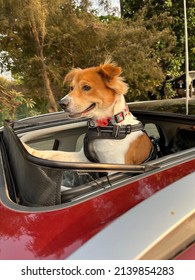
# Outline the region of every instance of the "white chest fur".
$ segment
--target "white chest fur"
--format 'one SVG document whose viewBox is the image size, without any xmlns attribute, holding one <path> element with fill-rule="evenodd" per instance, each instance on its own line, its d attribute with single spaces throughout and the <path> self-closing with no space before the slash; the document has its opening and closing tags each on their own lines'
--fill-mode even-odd
<svg viewBox="0 0 195 280">
<path fill-rule="evenodd" d="M 128 151 L 129 147 L 137 138 L 143 134 L 143 132 L 142 131 L 139 131 L 135 132 L 130 133 L 132 134 L 127 135 L 125 139 L 119 140 L 112 140 L 108 139 L 94 140 L 92 144 L 95 152 L 98 158 L 99 162 L 106 163 L 113 163 L 124 164 L 125 162 L 125 155 Z"/>
</svg>

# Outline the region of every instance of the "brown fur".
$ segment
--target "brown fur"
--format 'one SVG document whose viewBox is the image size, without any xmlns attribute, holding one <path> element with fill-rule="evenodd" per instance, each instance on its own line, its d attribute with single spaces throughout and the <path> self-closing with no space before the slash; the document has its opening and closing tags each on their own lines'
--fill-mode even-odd
<svg viewBox="0 0 195 280">
<path fill-rule="evenodd" d="M 125 164 L 139 164 L 145 161 L 149 156 L 152 148 L 152 144 L 147 135 L 145 134 L 143 134 L 130 145 L 128 150 L 125 156 Z"/>
</svg>

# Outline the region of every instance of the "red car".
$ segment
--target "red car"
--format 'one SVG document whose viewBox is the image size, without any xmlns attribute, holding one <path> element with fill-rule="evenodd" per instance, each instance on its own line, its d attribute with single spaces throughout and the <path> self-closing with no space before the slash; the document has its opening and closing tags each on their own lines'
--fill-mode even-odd
<svg viewBox="0 0 195 280">
<path fill-rule="evenodd" d="M 159 158 L 140 165 L 125 165 L 93 163 L 79 163 L 59 162 L 40 159 L 28 154 L 21 143 L 21 139 L 34 148 L 76 151 L 81 147 L 83 137 L 87 128 L 87 123 L 85 119 L 75 121 L 67 118 L 65 113 L 48 114 L 5 124 L 1 131 L 0 145 L 1 149 L 0 158 L 0 259 L 189 259 L 195 259 L 195 133 L 195 116 L 188 116 L 168 113 L 133 111 L 134 115 L 143 123 L 148 134 L 155 139 L 161 149 Z"/>
</svg>

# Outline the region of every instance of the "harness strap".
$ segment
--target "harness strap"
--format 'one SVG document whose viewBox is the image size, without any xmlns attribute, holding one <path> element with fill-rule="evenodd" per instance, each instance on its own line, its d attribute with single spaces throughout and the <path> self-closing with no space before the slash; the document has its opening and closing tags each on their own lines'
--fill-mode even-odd
<svg viewBox="0 0 195 280">
<path fill-rule="evenodd" d="M 143 131 L 144 128 L 142 123 L 140 121 L 138 124 L 130 125 L 114 125 L 103 127 L 88 127 L 88 130 L 84 138 L 83 146 L 85 155 L 89 161 L 96 162 L 98 162 L 97 156 L 96 156 L 95 152 L 92 147 L 92 141 L 98 139 L 107 139 L 118 140 L 123 139 L 129 134 L 132 132 L 139 131 Z"/>
<path fill-rule="evenodd" d="M 153 160 L 157 158 L 158 158 L 160 152 L 160 148 L 158 143 L 156 139 L 153 137 L 149 137 L 153 145 L 153 147 L 149 156 L 144 162 L 145 163 L 151 160 Z"/>
<path fill-rule="evenodd" d="M 95 139 L 123 139 L 127 136 L 126 135 L 131 133 L 132 132 L 143 130 L 144 128 L 143 124 L 140 121 L 138 124 L 130 125 L 121 125 L 121 126 L 116 124 L 103 127 L 97 126 L 99 127 L 91 127 L 89 123 L 88 124 L 88 130 L 86 134 L 90 140 L 94 138 Z"/>
</svg>

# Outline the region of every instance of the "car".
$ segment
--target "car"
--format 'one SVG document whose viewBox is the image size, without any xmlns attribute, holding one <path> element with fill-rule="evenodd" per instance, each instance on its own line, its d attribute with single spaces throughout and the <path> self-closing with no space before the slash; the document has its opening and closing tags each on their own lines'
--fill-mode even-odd
<svg viewBox="0 0 195 280">
<path fill-rule="evenodd" d="M 33 148 L 72 151 L 76 151 L 81 148 L 84 135 L 87 129 L 87 119 L 70 119 L 65 112 L 54 113 L 28 118 L 22 120 L 6 122 L 0 132 L 0 259 L 40 260 L 55 259 L 125 259 L 195 259 L 195 155 L 195 116 L 171 113 L 139 110 L 134 109 L 132 112 L 143 124 L 146 132 L 159 147 L 158 158 L 139 165 L 107 164 L 97 163 L 78 163 L 60 162 L 38 158 L 28 153 L 22 144 L 22 140 Z"/>
</svg>

